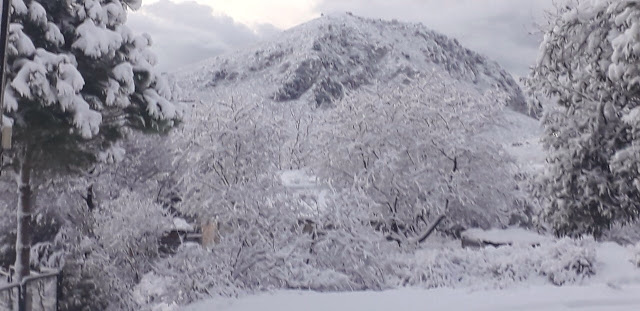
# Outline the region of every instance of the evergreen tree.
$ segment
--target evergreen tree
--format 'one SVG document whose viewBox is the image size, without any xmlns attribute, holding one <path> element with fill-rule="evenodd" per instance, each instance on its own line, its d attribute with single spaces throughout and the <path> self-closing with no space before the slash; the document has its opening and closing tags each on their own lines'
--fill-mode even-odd
<svg viewBox="0 0 640 311">
<path fill-rule="evenodd" d="M 149 49 L 151 38 L 147 35 L 136 35 L 126 26 L 127 10 L 140 8 L 140 0 L 13 0 L 8 51 L 7 81 L 3 117 L 13 125 L 15 143 L 10 164 L 16 172 L 19 191 L 16 269 L 16 282 L 29 275 L 30 236 L 34 203 L 33 185 L 39 181 L 96 162 L 99 151 L 107 149 L 125 134 L 127 128 L 162 130 L 169 128 L 181 117 L 182 109 L 169 101 L 170 90 L 164 78 L 154 70 L 156 59 Z"/>
<path fill-rule="evenodd" d="M 548 153 L 547 167 L 537 187 L 537 195 L 545 204 L 544 216 L 558 235 L 578 236 L 584 234 L 600 235 L 615 223 L 627 223 L 636 219 L 640 210 L 640 128 L 640 106 L 640 0 L 597 0 L 571 3 L 560 9 L 552 19 L 540 49 L 540 54 L 536 64 L 526 82 L 536 98 L 548 97 L 554 102 L 546 107 L 543 122 L 545 129 L 544 143 Z"/>
</svg>

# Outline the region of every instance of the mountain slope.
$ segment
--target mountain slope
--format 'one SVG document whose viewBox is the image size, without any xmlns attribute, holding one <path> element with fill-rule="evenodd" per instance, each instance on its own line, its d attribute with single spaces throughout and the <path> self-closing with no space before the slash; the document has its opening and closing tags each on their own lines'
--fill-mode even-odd
<svg viewBox="0 0 640 311">
<path fill-rule="evenodd" d="M 480 90 L 495 86 L 509 94 L 509 106 L 521 111 L 525 110 L 524 98 L 513 78 L 495 63 L 476 53 L 461 46 L 458 42 L 428 29 L 424 25 L 367 19 L 346 14 L 325 16 L 284 32 L 272 41 L 263 43 L 251 49 L 217 57 L 182 71 L 177 76 L 191 80 L 191 87 L 214 89 L 223 85 L 247 84 L 252 86 L 251 90 L 260 95 L 282 102 L 300 100 L 318 106 L 328 105 L 365 85 L 380 84 L 410 84 L 417 76 L 430 74 L 435 71 L 445 73 L 454 80 L 463 81 Z"/>
</svg>

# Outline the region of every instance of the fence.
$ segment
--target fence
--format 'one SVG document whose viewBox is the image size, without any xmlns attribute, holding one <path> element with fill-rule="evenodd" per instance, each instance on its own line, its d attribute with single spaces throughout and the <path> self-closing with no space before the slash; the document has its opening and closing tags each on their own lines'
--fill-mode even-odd
<svg viewBox="0 0 640 311">
<path fill-rule="evenodd" d="M 19 283 L 11 283 L 11 277 L 7 279 L 10 283 L 5 285 L 0 285 L 0 311 L 59 311 L 60 307 L 60 300 L 62 297 L 62 274 L 60 270 L 31 275 L 25 278 Z"/>
</svg>

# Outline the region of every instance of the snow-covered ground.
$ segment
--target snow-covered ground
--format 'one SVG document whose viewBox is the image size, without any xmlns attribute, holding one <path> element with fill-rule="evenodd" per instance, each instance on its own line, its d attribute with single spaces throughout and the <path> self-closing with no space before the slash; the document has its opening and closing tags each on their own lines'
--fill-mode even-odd
<svg viewBox="0 0 640 311">
<path fill-rule="evenodd" d="M 561 286 L 524 284 L 507 289 L 497 290 L 472 290 L 468 288 L 451 288 L 427 289 L 409 288 L 380 292 L 323 293 L 292 291 L 283 291 L 239 298 L 216 298 L 191 305 L 180 310 L 187 311 L 248 311 L 259 310 L 263 311 L 336 310 L 362 311 L 415 310 L 485 310 L 489 311 L 533 310 L 580 310 L 635 311 L 640 309 L 640 270 L 630 260 L 634 256 L 632 248 L 610 243 L 600 243 L 597 249 L 598 273 L 581 285 Z"/>
<path fill-rule="evenodd" d="M 586 310 L 635 311 L 640 310 L 640 285 L 629 286 L 618 289 L 599 284 L 598 285 L 558 287 L 542 286 L 509 290 L 500 290 L 471 292 L 463 290 L 447 289 L 422 290 L 418 289 L 403 289 L 378 293 L 371 292 L 349 293 L 326 293 L 282 292 L 251 297 L 238 300 L 230 299 L 216 299 L 192 305 L 184 311 L 252 311 L 256 310 L 267 311 L 297 311 L 301 310 L 312 311 L 338 310 L 359 311 L 379 311 L 400 310 L 406 311 L 439 310 L 459 311 L 476 310 L 498 311 L 535 310 L 557 311 L 564 310 Z"/>
<path fill-rule="evenodd" d="M 523 172 L 528 173 L 538 172 L 542 170 L 545 162 L 545 154 L 540 139 L 542 132 L 542 128 L 539 121 L 523 114 L 514 111 L 510 109 L 504 109 L 502 115 L 497 117 L 496 120 L 501 120 L 483 134 L 485 137 L 493 140 L 502 142 L 502 146 L 509 155 L 514 158 Z"/>
</svg>

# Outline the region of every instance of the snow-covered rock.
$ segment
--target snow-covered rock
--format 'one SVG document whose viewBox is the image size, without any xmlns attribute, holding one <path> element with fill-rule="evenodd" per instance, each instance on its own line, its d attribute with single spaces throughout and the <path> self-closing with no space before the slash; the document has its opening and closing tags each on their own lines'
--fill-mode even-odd
<svg viewBox="0 0 640 311">
<path fill-rule="evenodd" d="M 280 176 L 283 186 L 292 189 L 309 189 L 320 188 L 321 186 L 317 178 L 318 177 L 311 176 L 306 172 L 302 170 L 289 170 L 281 172 Z"/>
<path fill-rule="evenodd" d="M 487 245 L 499 246 L 506 245 L 525 245 L 534 246 L 539 245 L 545 242 L 551 241 L 550 237 L 529 231 L 521 228 L 497 229 L 484 230 L 476 228 L 469 229 L 461 233 L 463 240 L 469 242 L 477 244 L 478 246 Z"/>
<path fill-rule="evenodd" d="M 173 229 L 180 231 L 190 232 L 194 231 L 194 227 L 185 220 L 186 219 L 176 217 L 176 218 L 173 219 Z"/>
</svg>

